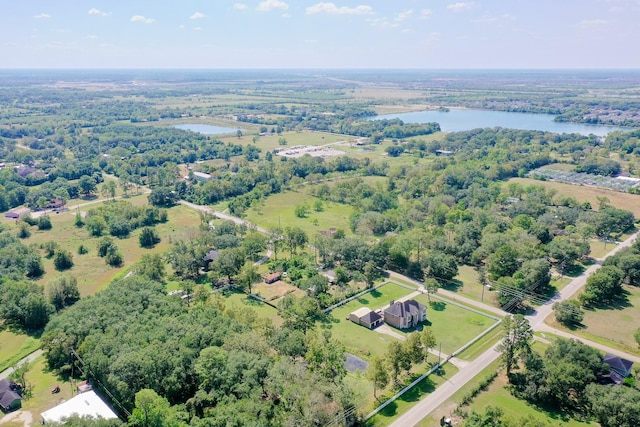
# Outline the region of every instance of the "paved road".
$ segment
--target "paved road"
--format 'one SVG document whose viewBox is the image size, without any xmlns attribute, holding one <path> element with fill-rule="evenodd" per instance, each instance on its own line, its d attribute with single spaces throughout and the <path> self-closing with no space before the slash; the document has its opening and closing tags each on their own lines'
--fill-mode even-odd
<svg viewBox="0 0 640 427">
<path fill-rule="evenodd" d="M 482 370 L 498 359 L 500 355 L 497 350 L 498 343 L 463 368 L 447 382 L 440 386 L 432 393 L 428 395 L 412 408 L 396 420 L 390 427 L 407 427 L 415 425 L 441 405 Z M 597 263 L 588 268 L 584 273 L 575 278 L 557 294 L 528 318 L 533 329 L 556 333 L 560 336 L 576 339 L 603 351 L 619 355 L 630 360 L 637 361 L 639 358 L 609 347 L 589 341 L 565 332 L 554 330 L 544 324 L 544 320 L 552 311 L 552 306 L 554 302 L 565 300 L 577 292 L 586 282 L 587 278 L 599 268 L 601 264 Z M 609 252 L 607 256 L 613 255 L 620 250 L 633 244 L 636 238 L 640 232 L 637 232 Z M 467 299 L 466 303 L 480 307 L 480 303 L 476 301 Z M 460 296 L 456 296 L 457 300 L 462 300 Z"/>
<path fill-rule="evenodd" d="M 29 363 L 33 361 L 39 357 L 44 353 L 43 350 L 39 349 L 28 355 L 19 361 L 16 365 L 18 366 L 26 362 L 30 362 Z M 0 380 L 6 378 L 14 371 L 14 367 L 12 367 L 0 372 Z"/>
<path fill-rule="evenodd" d="M 217 211 L 207 206 L 199 205 L 189 202 L 182 200 L 179 203 L 192 209 L 211 214 L 218 218 L 232 221 L 237 224 L 246 226 L 253 229 L 265 234 L 269 234 L 269 231 L 266 229 L 249 222 L 237 217 Z"/>
<path fill-rule="evenodd" d="M 456 392 L 500 356 L 496 344 L 471 362 L 460 368 L 458 373 L 427 396 L 393 423 L 390 427 L 403 427 L 414 426 L 448 399 Z M 584 286 L 588 277 L 600 268 L 600 260 L 575 278 L 550 300 L 527 317 L 532 329 L 556 334 L 556 335 L 581 341 L 588 345 L 603 351 L 615 354 L 633 361 L 640 362 L 640 358 L 550 327 L 544 323 L 544 319 L 551 313 L 553 303 L 565 300 L 569 298 Z M 216 211 L 206 206 L 198 205 L 184 201 L 179 202 L 184 205 L 191 208 L 212 214 L 219 218 L 233 221 L 238 224 L 243 224 L 263 233 L 268 233 L 268 230 L 231 215 Z M 449 298 L 484 310 L 502 317 L 508 313 L 500 309 L 457 294 L 452 292 L 441 289 L 439 293 Z M 638 231 L 610 251 L 606 257 L 610 256 L 625 248 L 631 246 L 640 232 Z M 423 284 L 399 273 L 388 271 L 390 278 L 395 277 L 415 284 L 420 288 Z"/>
</svg>

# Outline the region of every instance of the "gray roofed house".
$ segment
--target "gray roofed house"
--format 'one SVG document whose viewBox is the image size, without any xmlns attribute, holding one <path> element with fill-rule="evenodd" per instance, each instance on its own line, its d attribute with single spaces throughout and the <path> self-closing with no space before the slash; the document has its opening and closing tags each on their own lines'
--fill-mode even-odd
<svg viewBox="0 0 640 427">
<path fill-rule="evenodd" d="M 0 382 L 0 410 L 7 412 L 13 411 L 21 407 L 21 402 L 22 398 L 20 394 L 21 390 L 19 386 L 15 383 L 7 379 L 2 379 Z"/>
<path fill-rule="evenodd" d="M 604 356 L 603 362 L 610 366 L 610 371 L 608 375 L 605 376 L 607 380 L 618 385 L 623 383 L 626 377 L 628 377 L 631 373 L 631 369 L 633 365 L 633 362 L 614 355 L 609 353 Z"/>
<path fill-rule="evenodd" d="M 378 312 L 373 311 L 366 307 L 362 307 L 349 314 L 348 319 L 355 323 L 366 327 L 372 329 L 382 324 L 383 320 L 382 316 Z"/>
<path fill-rule="evenodd" d="M 426 321 L 427 307 L 414 300 L 401 301 L 391 301 L 390 306 L 383 311 L 384 322 L 399 329 L 406 329 L 411 327 L 415 327 L 421 322 Z"/>
</svg>

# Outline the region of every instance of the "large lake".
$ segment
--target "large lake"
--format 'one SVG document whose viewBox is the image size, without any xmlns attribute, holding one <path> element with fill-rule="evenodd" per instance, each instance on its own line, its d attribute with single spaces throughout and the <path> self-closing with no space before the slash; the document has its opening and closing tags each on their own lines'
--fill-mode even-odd
<svg viewBox="0 0 640 427">
<path fill-rule="evenodd" d="M 552 121 L 555 116 L 550 114 L 540 114 L 464 109 L 451 109 L 448 113 L 435 110 L 383 115 L 377 116 L 371 119 L 389 119 L 398 118 L 407 123 L 421 123 L 436 122 L 440 124 L 442 131 L 453 132 L 469 130 L 477 128 L 496 127 L 531 130 L 547 131 L 557 133 L 577 133 L 586 135 L 591 134 L 599 136 L 604 136 L 615 130 L 629 130 L 629 129 L 611 126 L 556 122 Z"/>
<path fill-rule="evenodd" d="M 182 124 L 178 125 L 175 125 L 174 128 L 196 132 L 208 135 L 218 135 L 223 134 L 236 133 L 238 129 L 202 124 Z"/>
</svg>

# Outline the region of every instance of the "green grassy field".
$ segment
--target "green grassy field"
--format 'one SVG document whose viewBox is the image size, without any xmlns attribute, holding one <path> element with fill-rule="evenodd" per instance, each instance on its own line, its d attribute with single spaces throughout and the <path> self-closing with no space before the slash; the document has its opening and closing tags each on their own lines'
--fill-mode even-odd
<svg viewBox="0 0 640 427">
<path fill-rule="evenodd" d="M 452 364 L 447 364 L 442 367 L 440 374 L 433 374 L 426 378 L 386 407 L 373 417 L 366 422 L 366 426 L 377 427 L 381 427 L 389 425 L 399 417 L 413 407 L 419 401 L 427 395 L 431 393 L 440 385 L 448 380 L 459 371 Z M 389 393 L 388 398 L 393 393 Z M 380 401 L 387 400 L 381 398 Z"/>
<path fill-rule="evenodd" d="M 504 334 L 504 329 L 500 326 L 499 325 L 480 339 L 470 347 L 465 350 L 457 355 L 456 357 L 460 359 L 469 361 L 473 360 L 485 351 L 492 347 L 496 343 L 503 338 Z"/>
<path fill-rule="evenodd" d="M 153 249 L 140 248 L 138 237 L 140 230 L 133 231 L 127 239 L 115 239 L 115 243 L 124 255 L 124 263 L 122 267 L 114 268 L 107 265 L 103 259 L 97 256 L 96 246 L 99 238 L 92 238 L 84 228 L 79 228 L 74 225 L 75 212 L 65 212 L 51 217 L 53 228 L 47 231 L 38 231 L 36 227 L 31 227 L 32 236 L 22 241 L 26 244 L 40 244 L 52 240 L 58 243 L 61 248 L 69 250 L 73 255 L 74 266 L 63 274 L 73 274 L 78 280 L 81 295 L 91 295 L 109 283 L 115 277 L 136 262 L 146 253 L 162 253 L 170 247 L 172 241 L 197 232 L 200 220 L 197 212 L 182 206 L 176 206 L 168 210 L 168 219 L 166 223 L 156 225 L 156 229 L 162 240 Z M 49 281 L 61 273 L 55 270 L 52 259 L 43 258 L 43 264 L 46 272 L 37 282 L 46 287 Z M 135 204 L 146 204 L 146 194 L 127 199 Z M 83 255 L 78 254 L 78 248 L 81 244 L 88 248 L 89 252 Z M 11 223 L 10 227 L 15 228 L 15 224 Z M 90 207 L 100 206 L 97 204 Z"/>
<path fill-rule="evenodd" d="M 255 299 L 249 297 L 243 293 L 229 289 L 221 292 L 225 299 L 225 311 L 235 306 L 240 307 L 245 307 L 250 308 L 255 311 L 255 312 L 258 317 L 265 317 L 271 319 L 277 327 L 282 323 L 282 319 L 279 315 L 277 309 L 274 308 Z"/>
<path fill-rule="evenodd" d="M 39 339 L 27 335 L 15 333 L 10 331 L 5 330 L 0 332 L 0 372 L 1 372 L 8 368 L 13 366 L 23 358 L 39 348 L 40 344 Z"/>
<path fill-rule="evenodd" d="M 304 131 L 302 132 L 284 132 L 280 135 L 275 134 L 271 135 L 259 136 L 255 145 L 263 150 L 263 152 L 273 150 L 279 148 L 284 148 L 302 145 L 304 146 L 315 145 L 319 146 L 344 141 L 354 141 L 356 137 L 348 135 L 337 134 L 326 132 L 318 132 Z M 253 135 L 248 134 L 239 139 L 236 137 L 231 137 L 221 138 L 222 141 L 243 145 L 253 144 Z M 282 137 L 287 141 L 286 145 L 280 145 L 279 141 Z"/>
<path fill-rule="evenodd" d="M 458 270 L 458 274 L 453 281 L 455 283 L 447 283 L 443 284 L 444 288 L 474 300 L 484 302 L 490 305 L 495 305 L 497 301 L 495 292 L 489 291 L 479 283 L 478 272 L 473 267 L 466 265 L 461 265 Z"/>
<path fill-rule="evenodd" d="M 571 418 L 566 414 L 533 406 L 527 402 L 513 396 L 507 388 L 508 385 L 505 376 L 499 376 L 485 392 L 480 393 L 466 409 L 472 411 L 481 412 L 488 406 L 500 407 L 506 415 L 511 417 L 518 418 L 530 415 L 539 421 L 548 423 L 550 426 L 567 427 L 597 426 L 597 423 L 582 422 Z M 425 426 L 434 424 L 420 424 Z"/>
<path fill-rule="evenodd" d="M 426 295 L 421 294 L 414 299 L 427 306 L 427 324 L 432 330 L 438 342 L 438 345 L 442 344 L 442 352 L 448 354 L 458 349 L 473 338 L 488 328 L 496 322 L 494 319 L 484 316 L 443 301 L 433 298 L 431 305 Z"/>
<path fill-rule="evenodd" d="M 327 230 L 332 227 L 344 229 L 347 234 L 351 233 L 349 225 L 349 218 L 354 209 L 347 205 L 330 202 L 323 202 L 323 210 L 317 213 L 313 208 L 314 204 L 318 199 L 303 192 L 288 191 L 283 193 L 275 194 L 268 197 L 258 212 L 253 208 L 246 211 L 246 219 L 259 226 L 269 229 L 280 226 L 283 228 L 288 227 L 299 227 L 303 229 L 311 236 L 321 230 Z M 295 207 L 302 204 L 308 204 L 309 210 L 306 218 L 300 218 L 295 215 Z"/>
<path fill-rule="evenodd" d="M 26 376 L 27 382 L 32 385 L 32 397 L 22 401 L 22 410 L 31 412 L 35 421 L 39 423 L 41 413 L 73 397 L 72 391 L 74 386 L 69 382 L 64 380 L 48 370 L 44 357 L 40 357 L 33 362 L 29 371 Z M 50 390 L 56 386 L 60 386 L 60 392 L 56 394 L 52 394 Z"/>
<path fill-rule="evenodd" d="M 346 319 L 349 314 L 359 308 L 365 306 L 373 310 L 387 306 L 391 300 L 396 300 L 412 292 L 407 289 L 392 283 L 388 283 L 373 291 L 330 312 L 328 316 L 329 320 L 321 324 L 320 327 L 331 331 L 334 338 L 344 344 L 348 352 L 367 360 L 373 355 L 383 355 L 389 342 L 397 340 L 394 337 L 370 330 L 362 326 L 357 325 Z"/>
<path fill-rule="evenodd" d="M 633 354 L 640 355 L 640 350 L 633 337 L 634 331 L 639 327 L 640 311 L 640 288 L 625 285 L 624 289 L 628 292 L 627 297 L 627 302 L 612 308 L 602 309 L 601 308 L 585 310 L 585 316 L 583 322 L 584 327 L 571 330 L 556 322 L 554 317 L 550 316 L 547 321 L 550 325 L 559 329 L 565 330 L 574 334 L 605 345 L 620 349 Z M 611 332 L 615 330 L 615 334 Z"/>
<path fill-rule="evenodd" d="M 533 406 L 524 401 L 513 396 L 508 389 L 508 385 L 505 377 L 502 373 L 493 382 L 488 389 L 482 392 L 468 405 L 461 408 L 467 412 L 475 411 L 480 412 L 488 406 L 496 406 L 501 408 L 506 415 L 516 417 L 531 415 L 536 419 L 551 426 L 573 427 L 596 426 L 596 423 L 587 423 L 571 419 L 565 414 L 547 410 Z M 461 420 L 452 413 L 466 395 L 482 381 L 500 368 L 501 360 L 497 360 L 478 373 L 471 381 L 462 387 L 428 416 L 423 419 L 417 426 L 424 427 L 436 426 L 442 416 L 454 418 L 456 425 L 460 425 Z M 532 345 L 533 350 L 542 354 L 549 345 L 536 341 Z"/>
</svg>

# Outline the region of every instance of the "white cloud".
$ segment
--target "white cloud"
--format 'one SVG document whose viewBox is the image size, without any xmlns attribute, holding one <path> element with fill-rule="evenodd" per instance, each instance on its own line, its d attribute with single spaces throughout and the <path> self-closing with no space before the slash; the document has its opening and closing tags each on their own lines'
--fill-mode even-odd
<svg viewBox="0 0 640 427">
<path fill-rule="evenodd" d="M 51 16 L 45 13 L 40 13 L 42 14 L 35 15 L 34 18 L 37 19 L 47 19 L 51 18 Z"/>
<path fill-rule="evenodd" d="M 399 13 L 396 16 L 394 20 L 397 22 L 401 22 L 407 19 L 413 15 L 413 10 L 409 9 L 410 10 L 406 10 Z"/>
<path fill-rule="evenodd" d="M 179 29 L 183 29 L 186 27 L 184 26 L 186 25 L 182 24 L 178 26 Z"/>
<path fill-rule="evenodd" d="M 96 8 L 91 8 L 88 12 L 88 14 L 92 15 L 101 16 L 110 16 L 111 14 L 111 12 L 105 12 L 100 10 Z"/>
<path fill-rule="evenodd" d="M 195 12 L 194 14 L 190 16 L 190 20 L 191 18 L 192 20 L 206 18 L 206 15 L 200 12 Z"/>
<path fill-rule="evenodd" d="M 151 18 L 146 18 L 145 16 L 139 15 L 134 15 L 136 16 L 132 16 L 130 20 L 132 22 L 136 22 L 148 24 L 151 24 L 155 22 L 155 19 Z"/>
<path fill-rule="evenodd" d="M 489 15 L 491 14 L 486 14 L 479 18 L 472 21 L 476 23 L 493 24 L 500 21 L 505 21 L 514 20 L 515 18 L 516 17 L 512 15 L 507 13 L 499 16 Z"/>
<path fill-rule="evenodd" d="M 420 18 L 423 19 L 427 19 L 432 15 L 432 11 L 429 9 L 422 9 L 420 12 Z"/>
<path fill-rule="evenodd" d="M 321 2 L 306 8 L 306 14 L 310 15 L 312 14 L 323 13 L 339 15 L 370 15 L 374 13 L 372 7 L 367 5 L 360 5 L 353 7 L 342 6 L 340 7 L 334 3 L 330 2 Z"/>
<path fill-rule="evenodd" d="M 287 19 L 292 17 L 292 15 L 288 13 L 285 13 L 281 15 L 281 17 Z"/>
<path fill-rule="evenodd" d="M 89 35 L 87 35 L 87 39 L 98 39 L 98 36 L 91 34 Z"/>
<path fill-rule="evenodd" d="M 577 28 L 585 30 L 597 28 L 601 27 L 607 24 L 609 22 L 608 21 L 600 19 L 594 19 L 590 20 L 583 20 L 579 23 L 577 24 Z"/>
<path fill-rule="evenodd" d="M 233 5 L 233 9 L 236 10 L 245 10 L 247 9 L 247 5 L 243 3 L 236 3 Z"/>
<path fill-rule="evenodd" d="M 264 12 L 276 10 L 288 10 L 289 6 L 288 4 L 282 1 L 278 0 L 265 0 L 260 2 L 257 8 L 258 11 L 264 11 Z"/>
<path fill-rule="evenodd" d="M 193 27 L 194 31 L 201 31 L 204 29 L 201 27 L 194 27 L 194 29 Z"/>
<path fill-rule="evenodd" d="M 462 12 L 469 10 L 473 8 L 475 4 L 474 2 L 456 2 L 458 3 L 451 4 L 447 6 L 447 10 L 448 9 L 455 13 Z"/>
</svg>

